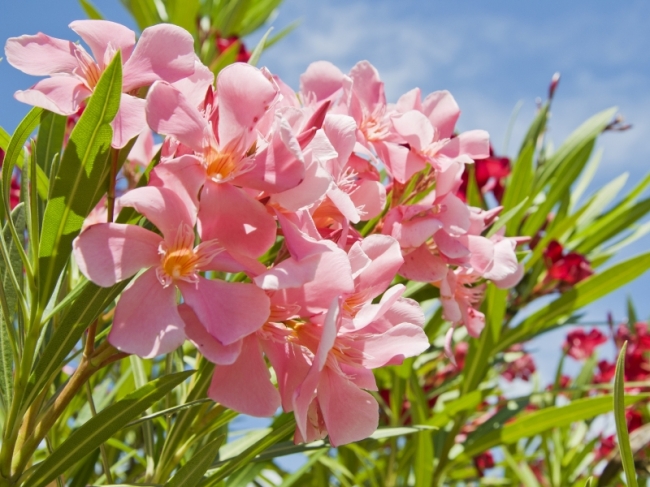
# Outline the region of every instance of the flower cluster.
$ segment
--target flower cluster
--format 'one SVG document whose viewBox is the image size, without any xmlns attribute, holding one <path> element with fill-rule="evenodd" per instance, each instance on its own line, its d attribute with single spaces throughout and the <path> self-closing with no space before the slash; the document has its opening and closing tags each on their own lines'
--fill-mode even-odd
<svg viewBox="0 0 650 487">
<path fill-rule="evenodd" d="M 164 137 L 159 164 L 152 170 L 147 185 L 126 192 L 117 202 L 121 208 L 131 207 L 147 220 L 136 224 L 90 221 L 73 245 L 75 260 L 85 277 L 104 287 L 133 278 L 118 300 L 108 341 L 121 351 L 147 357 L 168 353 L 188 340 L 216 366 L 208 396 L 228 407 L 253 416 L 272 416 L 279 407 L 296 414 L 296 442 L 328 437 L 334 446 L 368 437 L 378 426 L 378 404 L 369 392 L 377 389 L 372 369 L 398 363 L 429 348 L 422 311 L 416 302 L 404 297 L 405 285 L 391 285 L 396 275 L 439 286 L 445 319 L 478 336 L 485 320 L 479 309 L 487 280 L 502 288 L 515 285 L 523 272 L 514 252 L 517 241 L 498 232 L 488 238 L 482 235 L 497 218 L 499 210 L 473 209 L 457 196 L 466 164 L 489 156 L 488 136 L 483 130 L 455 134 L 459 109 L 450 93 L 440 90 L 423 98 L 417 88 L 388 105 L 377 70 L 367 62 L 360 62 L 346 75 L 328 62 L 313 63 L 302 76 L 298 94 L 267 70 L 239 62 L 224 68 L 216 78 L 194 55 L 191 36 L 178 27 L 161 25 L 145 29 L 136 46 L 133 31 L 106 21 L 83 21 L 70 24 L 91 49 L 94 58 L 80 45 L 40 35 L 9 39 L 6 49 L 8 62 L 29 74 L 52 76 L 15 95 L 18 99 L 68 116 L 77 112 L 117 50 L 122 52 L 124 79 L 120 110 L 114 124 L 113 147 L 121 147 L 148 127 Z M 145 162 L 151 159 L 154 141 L 142 139 Z M 273 380 L 266 362 L 275 370 Z"/>
</svg>

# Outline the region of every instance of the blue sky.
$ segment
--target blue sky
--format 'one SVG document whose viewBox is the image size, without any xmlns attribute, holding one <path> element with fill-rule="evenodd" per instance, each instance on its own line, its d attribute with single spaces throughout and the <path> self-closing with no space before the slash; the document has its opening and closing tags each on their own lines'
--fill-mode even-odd
<svg viewBox="0 0 650 487">
<path fill-rule="evenodd" d="M 641 1 L 613 2 L 594 0 L 527 2 L 474 0 L 451 2 L 404 0 L 310 1 L 286 0 L 272 23 L 277 30 L 299 18 L 302 23 L 290 36 L 264 54 L 261 62 L 296 89 L 299 76 L 311 62 L 322 58 L 333 62 L 346 71 L 358 61 L 366 58 L 380 70 L 390 100 L 418 85 L 424 93 L 445 88 L 454 94 L 463 112 L 458 127 L 463 130 L 482 128 L 488 130 L 499 153 L 504 151 L 504 136 L 514 105 L 523 102 L 510 143 L 511 154 L 535 112 L 535 98 L 545 96 L 552 73 L 560 70 L 562 77 L 553 112 L 549 134 L 557 144 L 590 115 L 614 105 L 635 128 L 627 132 L 605 134 L 599 144 L 604 150 L 603 161 L 592 187 L 601 186 L 623 172 L 630 172 L 628 187 L 650 170 L 650 31 L 646 25 L 650 14 L 650 3 Z M 75 0 L 28 0 L 5 4 L 0 21 L 0 39 L 40 31 L 59 37 L 75 38 L 66 24 L 85 15 Z M 0 65 L 0 125 L 11 131 L 28 109 L 10 97 L 14 91 L 32 85 L 35 79 L 17 72 L 4 61 Z M 589 308 L 589 319 L 602 320 L 609 309 L 622 318 L 625 313 L 625 298 L 629 293 L 634 299 L 641 317 L 650 317 L 650 301 L 646 297 L 650 283 L 650 274 Z M 94 2 L 107 18 L 134 26 L 118 0 L 98 0 Z M 535 342 L 538 360 L 554 356 L 564 331 Z M 650 236 L 627 249 L 624 258 L 649 249 Z"/>
</svg>

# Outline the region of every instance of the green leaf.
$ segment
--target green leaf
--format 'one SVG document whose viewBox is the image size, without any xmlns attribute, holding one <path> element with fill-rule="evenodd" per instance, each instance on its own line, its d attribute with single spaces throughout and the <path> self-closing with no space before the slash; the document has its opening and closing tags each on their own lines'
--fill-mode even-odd
<svg viewBox="0 0 650 487">
<path fill-rule="evenodd" d="M 194 34 L 197 28 L 197 22 L 200 5 L 200 0 L 166 0 L 166 8 L 168 15 L 168 21 L 181 27 Z"/>
<path fill-rule="evenodd" d="M 90 0 L 79 0 L 81 6 L 85 12 L 89 19 L 98 20 L 103 20 L 104 18 L 94 5 Z"/>
<path fill-rule="evenodd" d="M 166 395 L 170 391 L 193 374 L 194 370 L 166 375 L 143 386 L 116 403 L 107 407 L 75 431 L 48 457 L 38 467 L 25 483 L 31 487 L 44 487 L 71 466 L 80 461 L 103 443 L 130 421 Z"/>
<path fill-rule="evenodd" d="M 613 404 L 617 434 L 619 450 L 623 467 L 627 481 L 628 487 L 637 487 L 637 483 L 633 453 L 632 454 L 625 413 L 624 371 L 625 367 L 625 360 L 627 345 L 626 341 L 622 347 L 617 360 L 614 387 Z"/>
<path fill-rule="evenodd" d="M 534 149 L 537 145 L 537 142 L 540 136 L 545 130 L 548 117 L 548 113 L 550 106 L 548 100 L 540 109 L 536 115 L 523 140 L 519 153 L 520 157 L 529 145 Z"/>
<path fill-rule="evenodd" d="M 502 204 L 505 210 L 508 211 L 518 206 L 527 198 L 528 202 L 526 206 L 521 208 L 521 213 L 515 214 L 516 218 L 512 218 L 507 225 L 508 234 L 512 234 L 518 228 L 525 211 L 532 202 L 529 196 L 532 190 L 533 178 L 534 171 L 533 166 L 533 161 L 535 146 L 531 142 L 523 148 L 523 149 L 513 166 L 512 172 L 505 187 L 505 191 Z"/>
<path fill-rule="evenodd" d="M 556 206 L 563 196 L 567 195 L 571 185 L 579 175 L 587 162 L 590 156 L 595 143 L 595 137 L 580 145 L 559 162 L 551 180 L 551 185 L 545 199 L 534 212 L 529 215 L 523 226 L 522 231 L 523 235 L 534 235 L 544 223 L 552 209 Z M 534 194 L 538 193 L 534 190 Z"/>
<path fill-rule="evenodd" d="M 495 234 L 500 229 L 516 216 L 521 213 L 528 201 L 528 197 L 526 197 L 516 206 L 506 212 L 496 220 L 496 222 L 491 226 L 489 231 L 487 232 L 486 237 L 488 238 Z"/>
<path fill-rule="evenodd" d="M 513 329 L 508 330 L 498 344 L 497 351 L 502 351 L 517 343 L 526 341 L 539 334 L 552 328 L 562 319 L 567 317 L 577 310 L 637 278 L 650 268 L 650 253 L 645 253 L 615 265 L 598 274 L 593 275 L 579 283 L 570 290 L 565 292 L 558 298 L 534 313 Z"/>
<path fill-rule="evenodd" d="M 59 372 L 64 360 L 81 338 L 84 331 L 116 298 L 130 281 L 126 280 L 119 283 L 110 288 L 102 288 L 89 281 L 84 284 L 82 290 L 64 315 L 37 362 L 29 380 L 23 404 L 30 404 L 33 400 L 49 382 L 55 374 Z"/>
<path fill-rule="evenodd" d="M 16 336 L 13 326 L 13 314 L 17 304 L 18 296 L 9 273 L 13 272 L 19 284 L 22 284 L 22 262 L 14 242 L 11 238 L 11 232 L 6 224 L 3 233 L 3 237 L 8 244 L 8 252 L 11 264 L 11 270 L 6 266 L 4 260 L 0 258 L 0 273 L 3 296 L 9 315 L 7 320 L 4 313 L 0 314 L 0 393 L 4 405 L 8 409 L 13 393 L 13 374 L 14 358 L 17 353 Z M 18 234 L 22 235 L 25 230 L 25 208 L 24 203 L 19 203 L 11 213 L 11 217 Z"/>
<path fill-rule="evenodd" d="M 159 15 L 153 0 L 121 0 L 126 9 L 132 14 L 139 28 L 142 30 L 150 26 L 160 23 L 162 20 Z"/>
<path fill-rule="evenodd" d="M 265 436 L 244 451 L 236 457 L 226 462 L 217 472 L 206 479 L 201 485 L 207 487 L 216 487 L 220 481 L 227 477 L 252 460 L 260 453 L 272 446 L 288 437 L 295 429 L 295 420 L 291 418 L 282 424 L 278 425 Z"/>
<path fill-rule="evenodd" d="M 53 159 L 56 154 L 61 153 L 67 121 L 67 117 L 47 111 L 43 111 L 41 116 L 40 125 L 36 142 L 37 163 L 42 170 L 44 175 L 49 174 Z"/>
<path fill-rule="evenodd" d="M 240 41 L 237 41 L 232 43 L 229 47 L 218 56 L 210 66 L 211 71 L 216 75 L 223 69 L 227 66 L 235 62 L 240 49 L 241 44 Z"/>
<path fill-rule="evenodd" d="M 180 411 L 194 407 L 206 403 L 213 402 L 212 399 L 207 398 L 203 398 L 183 404 L 171 407 L 142 417 L 129 423 L 127 426 L 130 427 L 156 418 L 162 416 L 166 416 L 174 413 Z"/>
<path fill-rule="evenodd" d="M 107 177 L 109 173 L 109 162 L 110 146 L 113 133 L 110 124 L 119 109 L 122 84 L 122 65 L 120 51 L 103 73 L 81 117 L 72 132 L 53 185 L 51 197 L 46 206 L 39 251 L 39 304 L 44 308 L 70 255 L 74 238 L 79 234 L 84 220 L 100 200 L 107 188 Z"/>
<path fill-rule="evenodd" d="M 193 454 L 191 459 L 182 467 L 178 471 L 170 481 L 166 483 L 166 487 L 189 487 L 197 485 L 202 480 L 203 476 L 215 459 L 222 444 L 225 436 L 221 435 L 209 443 Z"/>
<path fill-rule="evenodd" d="M 321 457 L 327 453 L 326 449 L 314 453 L 309 456 L 307 461 L 299 468 L 286 477 L 284 479 L 282 483 L 279 487 L 290 487 L 297 483 L 301 478 Z"/>
<path fill-rule="evenodd" d="M 512 444 L 523 438 L 530 438 L 550 429 L 567 426 L 574 422 L 592 418 L 598 415 L 607 413 L 612 410 L 612 396 L 607 395 L 598 397 L 592 397 L 576 400 L 565 406 L 555 406 L 528 413 L 507 424 L 501 429 L 495 430 L 483 436 L 480 440 L 467 447 L 455 460 L 460 461 L 465 461 L 495 446 Z M 626 396 L 624 403 L 629 405 L 648 398 L 650 394 L 640 394 L 632 396 Z"/>
<path fill-rule="evenodd" d="M 256 67 L 261 55 L 266 47 L 266 42 L 268 37 L 273 29 L 271 26 L 267 31 L 262 38 L 258 43 L 252 52 L 250 57 L 247 63 L 251 65 Z"/>
<path fill-rule="evenodd" d="M 22 161 L 24 160 L 23 149 L 28 138 L 38 125 L 40 120 L 43 109 L 34 106 L 20 123 L 11 138 L 5 152 L 5 156 L 2 167 L 2 177 L 5 214 L 9 214 L 10 204 L 10 199 L 11 181 L 13 170 L 20 158 L 21 163 L 20 167 L 22 167 Z"/>
<path fill-rule="evenodd" d="M 550 180 L 556 174 L 559 167 L 562 164 L 573 155 L 581 151 L 588 145 L 592 143 L 611 121 L 617 110 L 616 106 L 598 113 L 590 118 L 574 131 L 540 169 L 533 194 L 536 195 Z"/>
</svg>

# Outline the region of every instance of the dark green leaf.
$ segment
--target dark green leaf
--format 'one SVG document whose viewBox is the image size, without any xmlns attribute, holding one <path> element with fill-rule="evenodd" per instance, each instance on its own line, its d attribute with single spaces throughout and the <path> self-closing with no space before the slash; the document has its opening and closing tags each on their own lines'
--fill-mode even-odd
<svg viewBox="0 0 650 487">
<path fill-rule="evenodd" d="M 119 283 L 110 288 L 102 288 L 89 281 L 85 282 L 83 289 L 65 314 L 37 362 L 29 380 L 23 404 L 30 404 L 33 399 L 52 378 L 54 374 L 58 373 L 64 360 L 81 338 L 84 331 L 116 298 L 130 281 L 126 280 Z"/>
<path fill-rule="evenodd" d="M 191 459 L 182 467 L 178 471 L 171 480 L 167 482 L 166 487 L 190 487 L 198 485 L 202 478 L 217 456 L 217 455 L 225 436 L 221 435 L 207 444 L 195 453 L 193 454 Z"/>
<path fill-rule="evenodd" d="M 619 448 L 621 460 L 627 481 L 628 487 L 637 487 L 634 459 L 630 444 L 625 411 L 624 371 L 625 367 L 625 360 L 627 345 L 626 341 L 621 349 L 617 360 L 614 387 L 613 404 L 617 434 Z"/>
<path fill-rule="evenodd" d="M 109 173 L 109 159 L 112 130 L 110 124 L 117 112 L 120 104 L 122 82 L 122 67 L 121 56 L 119 52 L 103 73 L 93 94 L 89 100 L 87 106 L 71 134 L 53 185 L 51 197 L 46 206 L 39 252 L 39 301 L 42 308 L 46 305 L 71 252 L 73 239 L 78 235 L 85 219 L 100 200 L 107 187 L 107 177 Z"/>
<path fill-rule="evenodd" d="M 596 397 L 591 397 L 577 400 L 565 406 L 554 406 L 526 414 L 496 430 L 484 435 L 480 440 L 467 447 L 457 460 L 464 460 L 472 458 L 480 453 L 496 446 L 512 444 L 523 438 L 530 438 L 552 428 L 567 426 L 574 422 L 591 418 L 611 411 L 613 404 L 611 395 Z M 625 397 L 625 404 L 629 405 L 648 398 L 648 393 Z"/>
<path fill-rule="evenodd" d="M 581 282 L 549 304 L 531 315 L 516 327 L 507 331 L 497 345 L 497 351 L 502 351 L 514 344 L 524 342 L 541 333 L 550 329 L 558 324 L 560 320 L 569 316 L 577 310 L 639 277 L 650 267 L 650 253 L 645 253 L 615 265 L 600 273 L 596 274 Z"/>
<path fill-rule="evenodd" d="M 45 174 L 49 174 L 51 165 L 55 154 L 61 153 L 67 121 L 67 117 L 47 111 L 43 111 L 41 117 L 36 146 L 37 162 L 39 166 Z"/>
<path fill-rule="evenodd" d="M 195 371 L 186 371 L 178 373 L 166 375 L 149 383 L 130 394 L 120 401 L 107 407 L 71 434 L 46 460 L 42 462 L 26 482 L 31 487 L 44 487 L 71 466 L 83 459 L 129 422 L 167 394 L 179 384 L 192 375 Z"/>
</svg>

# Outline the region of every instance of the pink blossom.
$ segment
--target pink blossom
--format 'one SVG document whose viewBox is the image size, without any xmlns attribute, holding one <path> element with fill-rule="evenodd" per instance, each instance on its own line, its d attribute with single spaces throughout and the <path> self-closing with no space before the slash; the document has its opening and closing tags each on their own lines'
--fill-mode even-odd
<svg viewBox="0 0 650 487">
<path fill-rule="evenodd" d="M 84 41 L 90 49 L 92 56 L 80 45 L 68 41 L 50 37 L 42 33 L 7 39 L 5 50 L 8 62 L 13 66 L 30 75 L 51 76 L 38 82 L 28 90 L 16 92 L 15 98 L 22 102 L 41 107 L 62 115 L 72 115 L 79 109 L 83 101 L 91 95 L 104 71 L 117 52 L 121 52 L 123 64 L 123 78 L 120 108 L 113 122 L 113 146 L 120 148 L 145 128 L 144 100 L 134 96 L 139 88 L 151 85 L 156 80 L 176 81 L 189 76 L 194 72 L 195 57 L 192 36 L 182 28 L 169 24 L 156 25 L 145 29 L 136 45 L 135 33 L 122 25 L 102 20 L 84 20 L 73 22 L 69 25 Z"/>
<path fill-rule="evenodd" d="M 98 285 L 107 287 L 134 275 L 142 269 L 148 269 L 132 281 L 122 294 L 117 306 L 109 340 L 117 349 L 145 357 L 150 357 L 173 350 L 185 340 L 184 323 L 176 308 L 176 287 L 180 290 L 186 303 L 192 308 L 207 331 L 226 346 L 234 343 L 262 326 L 268 317 L 269 302 L 264 292 L 252 284 L 227 282 L 207 279 L 199 275 L 199 271 L 222 270 L 212 262 L 223 249 L 216 240 L 204 241 L 195 247 L 194 225 L 196 220 L 196 209 L 187 207 L 179 197 L 166 188 L 146 187 L 133 190 L 120 199 L 121 205 L 133 207 L 157 227 L 163 236 L 135 225 L 106 223 L 90 226 L 77 237 L 73 244 L 75 258 L 82 273 Z"/>
</svg>

